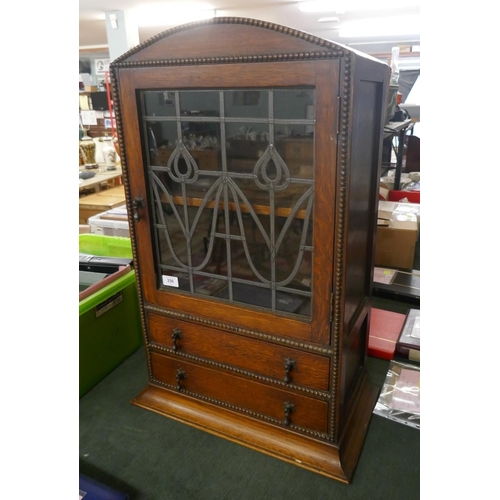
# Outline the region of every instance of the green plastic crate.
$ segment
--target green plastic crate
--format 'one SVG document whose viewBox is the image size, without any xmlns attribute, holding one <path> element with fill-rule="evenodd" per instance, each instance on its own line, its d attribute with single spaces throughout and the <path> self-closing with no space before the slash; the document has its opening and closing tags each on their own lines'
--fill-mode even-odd
<svg viewBox="0 0 500 500">
<path fill-rule="evenodd" d="M 80 398 L 98 383 L 132 354 L 143 344 L 135 270 L 131 271 L 120 277 L 80 302 L 79 307 L 79 391 Z M 131 243 L 129 238 L 90 234 L 80 234 L 79 239 L 79 252 L 102 256 L 121 257 L 132 257 Z"/>
<path fill-rule="evenodd" d="M 79 251 L 83 253 L 87 253 L 102 256 L 132 258 L 132 250 L 130 238 L 126 237 L 111 236 L 95 234 L 79 234 Z"/>
</svg>

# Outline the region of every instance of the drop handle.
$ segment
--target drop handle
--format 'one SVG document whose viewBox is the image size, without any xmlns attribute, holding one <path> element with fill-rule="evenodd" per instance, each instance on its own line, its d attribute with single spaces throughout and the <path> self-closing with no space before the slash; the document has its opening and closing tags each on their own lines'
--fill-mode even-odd
<svg viewBox="0 0 500 500">
<path fill-rule="evenodd" d="M 176 372 L 177 387 L 175 388 L 179 391 L 183 390 L 182 389 L 182 387 L 181 383 L 186 377 L 186 375 L 185 371 L 180 368 L 178 368 Z"/>
<path fill-rule="evenodd" d="M 287 357 L 284 361 L 284 365 L 285 373 L 284 382 L 288 384 L 291 381 L 290 372 L 296 365 L 296 361 L 294 359 Z"/>
<path fill-rule="evenodd" d="M 177 328 L 173 328 L 172 331 L 171 337 L 173 342 L 172 348 L 174 351 L 178 351 L 179 349 L 179 347 L 177 343 L 180 338 L 182 338 L 182 332 L 181 330 Z"/>
<path fill-rule="evenodd" d="M 291 413 L 295 410 L 295 405 L 288 401 L 283 403 L 284 416 L 283 425 L 288 426 L 290 425 L 290 417 Z"/>
<path fill-rule="evenodd" d="M 137 222 L 139 222 L 142 218 L 141 214 L 140 214 L 139 210 L 143 208 L 145 204 L 144 202 L 144 198 L 143 197 L 139 195 L 133 199 L 132 204 L 134 211 L 133 215 L 133 219 Z"/>
</svg>

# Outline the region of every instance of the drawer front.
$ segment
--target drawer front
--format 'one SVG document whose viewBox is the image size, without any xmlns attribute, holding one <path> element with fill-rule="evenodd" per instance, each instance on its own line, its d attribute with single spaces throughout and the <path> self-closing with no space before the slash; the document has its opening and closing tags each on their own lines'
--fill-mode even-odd
<svg viewBox="0 0 500 500">
<path fill-rule="evenodd" d="M 289 383 L 324 391 L 329 390 L 329 358 L 294 349 L 271 344 L 261 340 L 251 339 L 235 334 L 190 323 L 152 313 L 148 313 L 150 340 L 166 347 L 172 348 L 174 344 L 172 338 L 174 330 L 180 333 L 180 338 L 175 342 L 177 351 L 283 381 Z"/>
<path fill-rule="evenodd" d="M 257 417 L 270 417 L 286 425 L 293 425 L 323 433 L 327 433 L 328 425 L 328 402 L 318 400 L 249 380 L 239 376 L 184 361 L 179 358 L 152 352 L 151 356 L 153 376 L 157 380 L 175 388 L 207 398 L 255 413 Z"/>
</svg>

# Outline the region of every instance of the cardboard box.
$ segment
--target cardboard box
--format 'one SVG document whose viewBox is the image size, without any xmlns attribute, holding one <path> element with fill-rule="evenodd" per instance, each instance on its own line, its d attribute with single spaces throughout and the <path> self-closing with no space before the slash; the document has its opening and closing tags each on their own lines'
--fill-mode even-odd
<svg viewBox="0 0 500 500">
<path fill-rule="evenodd" d="M 380 182 L 379 189 L 379 200 L 383 200 L 384 201 L 388 199 L 389 194 L 390 190 L 389 186 L 385 183 L 384 182 Z"/>
<path fill-rule="evenodd" d="M 419 228 L 419 205 L 406 203 L 384 202 L 379 202 L 378 218 L 375 255 L 375 266 L 412 270 L 415 255 L 415 246 L 418 238 Z"/>
<path fill-rule="evenodd" d="M 414 214 L 416 217 L 418 226 L 420 229 L 420 204 L 412 203 L 388 201 L 379 201 L 379 214 L 381 211 L 384 215 L 390 217 L 395 211 L 399 214 L 405 213 L 408 214 Z"/>
<path fill-rule="evenodd" d="M 98 86 L 86 85 L 84 86 L 85 92 L 97 92 L 98 90 Z"/>
</svg>

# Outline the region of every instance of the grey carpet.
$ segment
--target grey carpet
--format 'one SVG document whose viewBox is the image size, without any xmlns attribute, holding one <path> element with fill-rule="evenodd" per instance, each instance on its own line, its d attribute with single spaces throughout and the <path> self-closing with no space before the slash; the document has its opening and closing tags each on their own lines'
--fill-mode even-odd
<svg viewBox="0 0 500 500">
<path fill-rule="evenodd" d="M 145 352 L 142 347 L 80 399 L 80 473 L 116 490 L 128 493 L 131 500 L 241 500 L 294 499 L 307 500 L 330 499 L 417 500 L 420 496 L 420 432 L 374 414 L 352 483 L 346 485 L 254 451 L 135 406 L 129 402 L 147 385 Z M 369 357 L 370 378 L 380 387 L 383 383 L 389 362 Z"/>
</svg>

